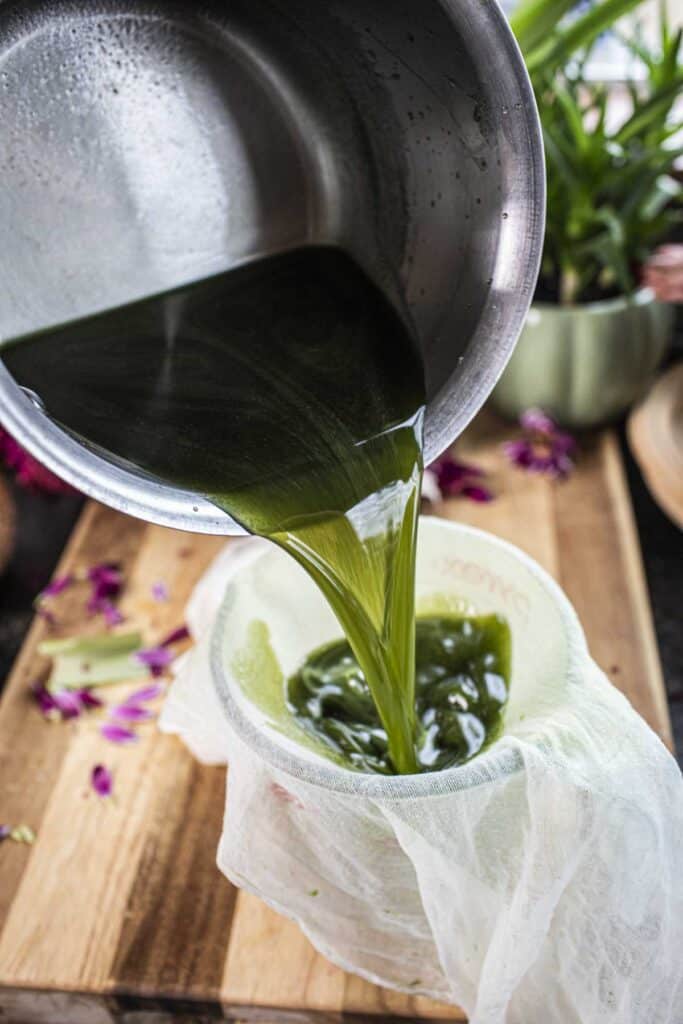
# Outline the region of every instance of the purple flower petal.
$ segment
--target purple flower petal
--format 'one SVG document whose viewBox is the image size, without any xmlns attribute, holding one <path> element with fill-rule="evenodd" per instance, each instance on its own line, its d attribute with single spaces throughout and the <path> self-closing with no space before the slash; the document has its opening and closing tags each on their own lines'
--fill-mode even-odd
<svg viewBox="0 0 683 1024">
<path fill-rule="evenodd" d="M 117 596 L 122 586 L 123 579 L 120 567 L 117 563 L 102 563 L 91 567 L 87 572 L 87 578 L 100 592 L 99 596 Z"/>
<path fill-rule="evenodd" d="M 36 599 L 39 602 L 45 598 L 59 595 L 75 582 L 73 575 L 69 574 L 64 576 L 54 578 L 38 595 Z"/>
<path fill-rule="evenodd" d="M 153 713 L 148 709 L 134 704 L 124 703 L 111 709 L 110 714 L 111 717 L 119 720 L 131 722 L 143 721 L 153 717 Z"/>
<path fill-rule="evenodd" d="M 120 614 L 113 606 L 112 600 L 118 597 L 121 591 L 123 583 L 123 577 L 119 566 L 115 563 L 103 563 L 91 567 L 87 572 L 87 578 L 90 582 L 92 587 L 91 595 L 88 604 L 88 610 L 94 613 L 103 613 L 109 624 L 113 625 L 121 621 Z"/>
<path fill-rule="evenodd" d="M 99 611 L 101 611 L 105 619 L 106 624 L 111 627 L 119 624 L 124 621 L 124 617 L 120 611 L 108 599 L 104 599 L 99 602 Z"/>
<path fill-rule="evenodd" d="M 176 643 L 178 643 L 190 637 L 190 633 L 188 627 L 184 624 L 174 630 L 164 639 L 160 642 L 159 647 L 165 648 Z"/>
<path fill-rule="evenodd" d="M 531 442 L 526 440 L 505 441 L 502 447 L 509 460 L 514 464 L 522 468 L 529 468 L 533 460 L 533 448 Z"/>
<path fill-rule="evenodd" d="M 166 648 L 162 646 L 152 648 L 144 649 L 135 653 L 135 657 L 149 668 L 152 675 L 156 677 L 162 674 L 173 660 L 173 654 Z"/>
<path fill-rule="evenodd" d="M 481 467 L 455 459 L 449 452 L 434 461 L 426 471 L 430 476 L 434 477 L 439 491 L 443 498 L 448 497 L 462 496 L 478 502 L 493 500 L 493 494 L 480 482 L 486 477 L 486 473 Z"/>
<path fill-rule="evenodd" d="M 575 442 L 569 435 L 561 434 L 557 440 L 545 440 L 541 442 L 524 439 L 504 443 L 503 449 L 508 458 L 512 463 L 525 471 L 549 476 L 556 479 L 564 479 L 569 475 L 574 467 L 573 461 L 568 454 L 574 450 Z"/>
<path fill-rule="evenodd" d="M 488 503 L 494 500 L 493 495 L 488 489 L 482 486 L 472 485 L 466 485 L 463 489 L 461 493 L 466 497 L 477 503 Z"/>
<path fill-rule="evenodd" d="M 81 713 L 82 709 L 82 702 L 77 692 L 64 689 L 53 693 L 52 696 L 55 706 L 59 711 L 63 719 L 69 719 L 78 717 Z"/>
<path fill-rule="evenodd" d="M 103 765 L 99 764 L 93 767 L 91 775 L 91 785 L 95 792 L 101 797 L 107 797 L 111 795 L 113 787 L 113 776 L 109 769 Z"/>
<path fill-rule="evenodd" d="M 93 694 L 91 690 L 87 688 L 83 688 L 75 692 L 79 699 L 83 708 L 97 709 L 104 706 L 104 702 Z"/>
<path fill-rule="evenodd" d="M 157 581 L 151 586 L 151 591 L 153 599 L 158 602 L 165 602 L 169 600 L 169 592 L 166 584 L 162 581 Z"/>
<path fill-rule="evenodd" d="M 31 692 L 41 712 L 45 715 L 56 715 L 58 711 L 57 705 L 53 697 L 42 683 L 36 682 L 31 687 Z"/>
<path fill-rule="evenodd" d="M 19 485 L 32 491 L 47 494 L 74 493 L 74 489 L 56 476 L 30 455 L 4 428 L 0 427 L 0 459 L 15 475 L 16 480 Z"/>
<path fill-rule="evenodd" d="M 65 720 L 78 717 L 83 710 L 102 707 L 104 703 L 87 688 L 72 691 L 65 689 L 52 693 L 41 683 L 35 683 L 31 688 L 31 692 L 41 711 L 47 717 L 60 717 Z"/>
<path fill-rule="evenodd" d="M 12 830 L 11 826 L 5 825 L 0 825 L 0 842 L 6 840 L 10 835 Z"/>
<path fill-rule="evenodd" d="M 102 563 L 91 567 L 87 571 L 86 577 L 91 584 L 91 594 L 87 604 L 88 610 L 93 614 L 102 614 L 108 626 L 114 626 L 125 620 L 112 601 L 119 596 L 123 585 L 123 576 L 118 563 Z"/>
<path fill-rule="evenodd" d="M 165 688 L 163 684 L 155 683 L 146 687 L 140 688 L 127 697 L 122 704 L 127 705 L 137 705 L 154 700 L 160 696 L 165 692 Z"/>
<path fill-rule="evenodd" d="M 526 431 L 543 435 L 550 437 L 554 436 L 557 431 L 557 425 L 553 419 L 542 410 L 538 408 L 531 408 L 522 413 L 519 421 L 522 428 Z"/>
<path fill-rule="evenodd" d="M 103 724 L 100 729 L 102 736 L 111 742 L 118 744 L 124 744 L 136 742 L 138 738 L 137 734 L 130 729 L 112 722 L 108 722 Z"/>
</svg>

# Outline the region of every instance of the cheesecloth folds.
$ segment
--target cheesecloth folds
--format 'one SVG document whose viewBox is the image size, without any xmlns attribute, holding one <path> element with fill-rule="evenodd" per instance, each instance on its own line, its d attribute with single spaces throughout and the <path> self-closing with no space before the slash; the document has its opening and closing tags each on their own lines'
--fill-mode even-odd
<svg viewBox="0 0 683 1024">
<path fill-rule="evenodd" d="M 463 766 L 432 774 L 389 777 L 351 772 L 301 746 L 249 700 L 249 678 L 276 665 L 286 678 L 313 648 L 341 635 L 335 618 L 309 578 L 283 551 L 260 540 L 232 542 L 198 584 L 186 612 L 197 644 L 179 663 L 160 726 L 179 735 L 202 763 L 229 764 L 230 784 L 217 865 L 228 877 L 298 923 L 315 947 L 333 962 L 376 983 L 460 1005 L 474 1024 L 675 1024 L 683 1023 L 683 784 L 678 766 L 658 738 L 591 660 L 576 615 L 560 589 L 538 565 L 515 548 L 483 532 L 433 519 L 422 519 L 418 538 L 417 611 L 471 606 L 481 613 L 496 611 L 508 618 L 513 638 L 511 689 L 503 734 L 487 751 Z M 253 623 L 265 623 L 263 651 L 253 649 Z"/>
</svg>

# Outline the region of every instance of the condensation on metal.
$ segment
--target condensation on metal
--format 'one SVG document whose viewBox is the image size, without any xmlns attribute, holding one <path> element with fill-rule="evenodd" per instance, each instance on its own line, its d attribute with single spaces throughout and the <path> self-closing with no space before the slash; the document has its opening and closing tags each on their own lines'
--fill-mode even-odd
<svg viewBox="0 0 683 1024">
<path fill-rule="evenodd" d="M 0 5 L 0 118 L 2 123 L 0 212 L 4 242 L 0 258 L 0 340 L 88 314 L 295 246 L 322 242 L 343 245 L 414 319 L 425 356 L 429 401 L 426 422 L 426 455 L 433 458 L 458 435 L 488 395 L 511 353 L 532 296 L 540 256 L 544 213 L 543 157 L 535 107 L 521 58 L 497 3 L 479 0 L 256 0 L 194 5 L 166 0 L 62 0 Z M 107 461 L 66 435 L 17 387 L 0 364 L 0 417 L 34 454 L 89 495 L 150 521 L 211 534 L 236 532 L 240 527 L 204 500 Z"/>
</svg>

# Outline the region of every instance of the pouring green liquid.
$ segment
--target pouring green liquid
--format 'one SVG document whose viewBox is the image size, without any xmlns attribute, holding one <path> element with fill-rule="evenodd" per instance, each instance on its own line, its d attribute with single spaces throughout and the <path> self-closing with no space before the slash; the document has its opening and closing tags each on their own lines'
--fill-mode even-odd
<svg viewBox="0 0 683 1024">
<path fill-rule="evenodd" d="M 422 467 L 422 428 L 425 399 L 422 362 L 409 325 L 349 256 L 333 248 L 307 248 L 200 281 L 192 285 L 24 338 L 2 349 L 3 358 L 16 380 L 39 394 L 49 414 L 64 427 L 110 457 L 142 468 L 153 476 L 206 495 L 253 533 L 267 537 L 288 551 L 314 579 L 335 611 L 369 688 L 387 739 L 387 761 L 400 774 L 419 770 L 416 748 L 414 587 L 416 530 Z"/>
</svg>

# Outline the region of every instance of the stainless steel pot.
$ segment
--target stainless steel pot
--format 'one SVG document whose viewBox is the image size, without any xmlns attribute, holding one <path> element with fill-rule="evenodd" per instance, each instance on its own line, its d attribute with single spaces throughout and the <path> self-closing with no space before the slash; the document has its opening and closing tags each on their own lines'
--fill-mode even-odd
<svg viewBox="0 0 683 1024">
<path fill-rule="evenodd" d="M 0 1 L 0 148 L 2 248 L 0 252 L 0 340 L 96 312 L 269 254 L 309 243 L 342 245 L 397 302 L 407 301 L 417 326 L 427 371 L 426 458 L 431 459 L 452 442 L 484 401 L 504 367 L 523 323 L 536 280 L 544 220 L 544 172 L 537 113 L 523 63 L 501 11 L 493 0 L 236 0 L 201 3 L 136 0 Z M 0 419 L 35 456 L 83 491 L 117 508 L 155 522 L 211 534 L 241 532 L 234 522 L 199 496 L 167 486 L 105 460 L 57 428 L 0 364 Z"/>
</svg>

